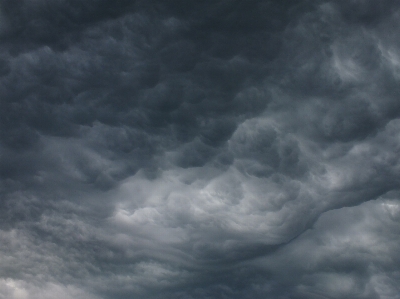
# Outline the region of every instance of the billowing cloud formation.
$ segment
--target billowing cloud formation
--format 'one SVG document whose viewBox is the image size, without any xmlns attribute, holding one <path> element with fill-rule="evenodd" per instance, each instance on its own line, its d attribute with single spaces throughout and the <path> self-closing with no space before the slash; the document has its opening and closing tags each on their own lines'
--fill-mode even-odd
<svg viewBox="0 0 400 299">
<path fill-rule="evenodd" d="M 1 122 L 0 298 L 82 298 L 97 299 L 120 298 L 336 298 L 385 299 L 400 298 L 399 230 L 400 128 L 399 113 L 400 45 L 398 41 L 400 7 L 396 1 L 215 1 L 114 1 L 104 0 L 14 1 L 2 0 L 0 4 L 0 72 Z"/>
</svg>

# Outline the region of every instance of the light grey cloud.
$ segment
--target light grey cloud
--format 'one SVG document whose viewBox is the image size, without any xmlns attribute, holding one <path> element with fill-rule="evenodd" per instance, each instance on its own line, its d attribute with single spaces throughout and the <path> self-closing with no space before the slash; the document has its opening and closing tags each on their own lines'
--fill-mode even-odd
<svg viewBox="0 0 400 299">
<path fill-rule="evenodd" d="M 295 298 L 326 298 L 327 294 L 335 298 L 346 298 L 350 296 L 357 298 L 398 298 L 398 288 L 393 282 L 397 280 L 396 266 L 397 262 L 398 238 L 387 239 L 387 232 L 394 232 L 397 225 L 398 201 L 397 196 L 392 194 L 356 207 L 340 209 L 328 212 L 322 215 L 313 228 L 305 233 L 275 255 L 257 262 L 267 268 L 272 268 L 281 281 L 295 287 L 286 294 Z"/>
</svg>

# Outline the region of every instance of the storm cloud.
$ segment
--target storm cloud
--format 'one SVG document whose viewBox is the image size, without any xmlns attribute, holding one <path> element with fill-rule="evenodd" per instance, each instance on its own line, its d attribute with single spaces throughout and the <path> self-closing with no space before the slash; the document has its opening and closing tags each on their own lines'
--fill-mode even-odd
<svg viewBox="0 0 400 299">
<path fill-rule="evenodd" d="M 400 41 L 400 4 L 393 0 L 305 1 L 220 1 L 0 0 L 0 299 L 79 298 L 91 299 L 156 298 L 198 299 L 229 298 L 400 299 L 400 184 Z"/>
</svg>

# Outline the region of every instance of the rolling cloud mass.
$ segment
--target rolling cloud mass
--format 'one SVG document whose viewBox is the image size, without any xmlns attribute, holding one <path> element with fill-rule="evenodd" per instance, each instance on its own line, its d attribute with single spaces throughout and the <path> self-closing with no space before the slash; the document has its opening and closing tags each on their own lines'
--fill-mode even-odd
<svg viewBox="0 0 400 299">
<path fill-rule="evenodd" d="M 176 299 L 270 298 L 275 299 L 400 299 L 400 5 L 396 0 L 296 0 L 281 1 L 245 0 L 188 1 L 180 0 L 0 0 L 0 299 Z"/>
</svg>

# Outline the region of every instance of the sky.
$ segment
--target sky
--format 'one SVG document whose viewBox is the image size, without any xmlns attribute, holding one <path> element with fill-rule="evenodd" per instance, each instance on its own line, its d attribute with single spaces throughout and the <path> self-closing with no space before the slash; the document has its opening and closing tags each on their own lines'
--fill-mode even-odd
<svg viewBox="0 0 400 299">
<path fill-rule="evenodd" d="M 196 1 L 174 0 L 0 0 L 0 299 L 265 299 L 400 299 L 400 2 L 395 0 L 285 0 L 212 0 Z"/>
</svg>

